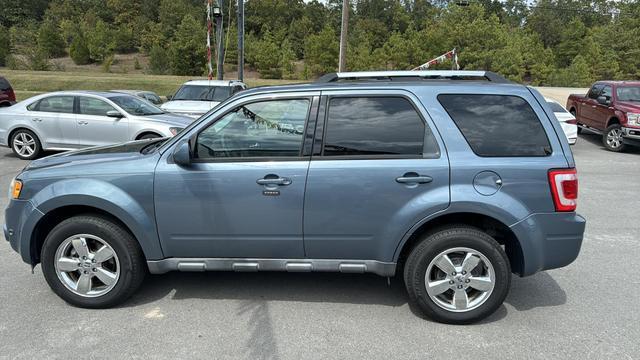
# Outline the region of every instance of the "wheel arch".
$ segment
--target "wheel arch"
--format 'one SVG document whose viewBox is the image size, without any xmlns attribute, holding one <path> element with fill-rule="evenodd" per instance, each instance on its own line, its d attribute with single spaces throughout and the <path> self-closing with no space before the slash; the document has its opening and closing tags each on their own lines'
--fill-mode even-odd
<svg viewBox="0 0 640 360">
<path fill-rule="evenodd" d="M 11 148 L 11 142 L 12 138 L 17 131 L 22 130 L 27 130 L 33 133 L 37 136 L 38 140 L 43 148 L 44 146 L 43 141 L 43 137 L 40 135 L 38 131 L 31 127 L 23 124 L 19 124 L 7 131 L 7 143 Z"/>
<path fill-rule="evenodd" d="M 524 257 L 522 247 L 514 232 L 503 222 L 491 216 L 479 213 L 469 212 L 455 212 L 453 213 L 445 213 L 426 221 L 414 228 L 404 242 L 399 245 L 394 256 L 400 269 L 395 272 L 402 273 L 402 267 L 412 249 L 418 244 L 421 239 L 430 234 L 449 226 L 462 225 L 475 227 L 491 236 L 503 246 L 508 257 L 513 273 L 522 274 L 524 269 Z"/>
<path fill-rule="evenodd" d="M 83 179 L 70 179 L 52 184 L 39 191 L 31 200 L 35 207 L 44 215 L 36 222 L 31 233 L 30 246 L 32 261 L 39 258 L 39 251 L 49 231 L 62 220 L 83 213 L 92 213 L 112 219 L 120 224 L 132 234 L 139 244 L 145 257 L 149 259 L 160 259 L 163 255 L 152 214 L 148 213 L 143 206 L 121 189 L 103 181 Z"/>
<path fill-rule="evenodd" d="M 163 137 L 163 135 L 157 131 L 149 130 L 145 130 L 140 132 L 135 136 L 135 140 L 140 140 L 143 136 L 148 135 L 155 135 L 159 137 Z"/>
<path fill-rule="evenodd" d="M 612 116 L 607 122 L 606 128 L 614 124 L 621 124 L 621 123 L 617 116 Z"/>
<path fill-rule="evenodd" d="M 44 241 L 53 228 L 65 220 L 80 215 L 90 215 L 105 218 L 119 225 L 137 239 L 135 235 L 131 230 L 129 226 L 118 217 L 102 209 L 96 207 L 84 205 L 65 205 L 48 212 L 37 222 L 32 232 L 30 243 L 31 244 L 30 253 L 32 264 L 40 263 L 41 251 Z"/>
</svg>

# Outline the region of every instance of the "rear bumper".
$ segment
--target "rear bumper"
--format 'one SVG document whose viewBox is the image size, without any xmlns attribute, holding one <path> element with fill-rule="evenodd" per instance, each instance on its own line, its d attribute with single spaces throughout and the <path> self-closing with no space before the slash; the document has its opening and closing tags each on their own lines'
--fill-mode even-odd
<svg viewBox="0 0 640 360">
<path fill-rule="evenodd" d="M 3 231 L 5 239 L 10 242 L 11 247 L 20 254 L 24 262 L 34 265 L 31 250 L 31 235 L 38 221 L 42 218 L 43 214 L 33 206 L 31 202 L 26 200 L 11 200 L 5 210 L 5 223 L 3 226 Z"/>
<path fill-rule="evenodd" d="M 520 242 L 523 258 L 522 268 L 520 272 L 521 277 L 531 275 L 539 271 L 563 267 L 568 265 L 576 259 L 580 251 L 586 224 L 586 220 L 581 216 L 575 213 L 547 213 L 533 214 L 510 227 Z"/>
</svg>

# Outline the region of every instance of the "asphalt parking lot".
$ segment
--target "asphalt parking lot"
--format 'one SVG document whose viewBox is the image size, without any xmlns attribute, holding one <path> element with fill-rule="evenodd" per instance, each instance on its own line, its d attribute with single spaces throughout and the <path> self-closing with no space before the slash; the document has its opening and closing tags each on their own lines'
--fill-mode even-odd
<svg viewBox="0 0 640 360">
<path fill-rule="evenodd" d="M 621 154 L 606 152 L 595 135 L 582 135 L 573 150 L 577 161 L 580 183 L 579 211 L 588 221 L 582 252 L 575 263 L 565 268 L 541 273 L 527 278 L 514 277 L 510 294 L 502 307 L 486 321 L 472 326 L 448 326 L 421 319 L 409 307 L 402 283 L 394 279 L 388 287 L 386 279 L 372 275 L 258 273 L 175 273 L 148 277 L 140 291 L 122 307 L 106 310 L 84 310 L 69 306 L 50 291 L 38 265 L 33 275 L 5 240 L 0 240 L 0 359 L 65 358 L 186 358 L 311 359 L 362 358 L 413 359 L 442 358 L 467 359 L 501 358 L 508 359 L 640 359 L 640 207 L 640 149 Z M 0 207 L 6 207 L 8 183 L 26 163 L 13 156 L 7 148 L 0 150 Z"/>
</svg>

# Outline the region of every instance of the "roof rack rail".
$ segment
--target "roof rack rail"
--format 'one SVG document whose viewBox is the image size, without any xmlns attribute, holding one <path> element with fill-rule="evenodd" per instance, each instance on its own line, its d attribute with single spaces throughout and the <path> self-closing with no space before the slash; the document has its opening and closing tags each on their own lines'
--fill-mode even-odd
<svg viewBox="0 0 640 360">
<path fill-rule="evenodd" d="M 479 80 L 500 83 L 512 83 L 502 76 L 490 71 L 445 70 L 421 70 L 419 71 L 377 71 L 355 72 L 329 73 L 324 75 L 314 82 L 317 83 L 325 83 L 347 81 L 413 81 L 436 80 Z"/>
</svg>

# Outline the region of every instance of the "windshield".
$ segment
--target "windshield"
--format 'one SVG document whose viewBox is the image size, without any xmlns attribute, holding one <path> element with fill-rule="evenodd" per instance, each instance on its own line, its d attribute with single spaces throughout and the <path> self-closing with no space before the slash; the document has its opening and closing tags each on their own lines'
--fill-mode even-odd
<svg viewBox="0 0 640 360">
<path fill-rule="evenodd" d="M 548 104 L 554 113 L 559 112 L 567 112 L 564 107 L 563 107 L 558 103 L 554 101 L 547 101 Z"/>
<path fill-rule="evenodd" d="M 227 86 L 211 86 L 189 85 L 183 85 L 178 91 L 172 99 L 173 100 L 185 100 L 208 101 L 222 102 L 223 101 L 231 96 L 231 87 Z"/>
<path fill-rule="evenodd" d="M 110 97 L 108 98 L 128 113 L 134 115 L 142 115 L 140 116 L 164 114 L 164 111 L 149 102 L 139 98 L 132 96 L 122 95 L 124 96 L 119 96 Z"/>
<path fill-rule="evenodd" d="M 625 101 L 640 102 L 640 86 L 621 86 L 617 88 L 616 94 L 619 101 Z"/>
</svg>

